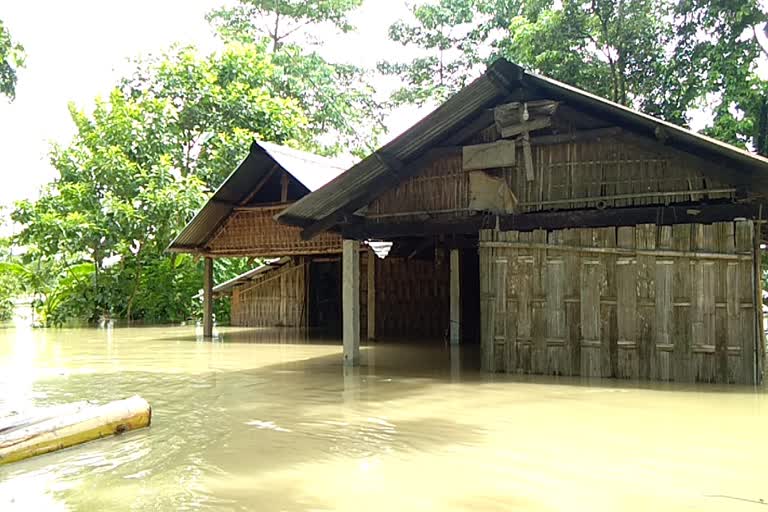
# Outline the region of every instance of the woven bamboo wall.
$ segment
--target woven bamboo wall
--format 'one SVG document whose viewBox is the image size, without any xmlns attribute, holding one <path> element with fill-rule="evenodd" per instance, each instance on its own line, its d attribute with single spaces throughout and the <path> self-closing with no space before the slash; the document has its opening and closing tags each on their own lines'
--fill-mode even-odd
<svg viewBox="0 0 768 512">
<path fill-rule="evenodd" d="M 728 185 L 710 177 L 705 177 L 690 159 L 682 159 L 662 145 L 637 146 L 630 137 L 616 136 L 607 139 L 533 146 L 534 180 L 527 181 L 522 159 L 523 151 L 516 151 L 517 166 L 493 170 L 493 175 L 504 179 L 519 201 L 517 212 L 583 208 L 600 206 L 613 207 L 664 204 L 733 197 Z M 408 212 L 436 212 L 454 216 L 469 216 L 469 172 L 463 171 L 461 154 L 435 161 L 422 172 L 388 191 L 370 204 L 366 215 L 371 218 L 389 221 L 414 220 L 414 216 L 403 215 Z M 706 189 L 721 192 L 696 193 Z"/>
<path fill-rule="evenodd" d="M 390 337 L 421 337 L 427 339 L 443 339 L 449 324 L 449 270 L 448 263 L 440 252 L 434 260 L 425 260 L 388 257 L 383 260 L 377 260 L 376 277 L 376 328 L 377 336 Z"/>
<path fill-rule="evenodd" d="M 483 367 L 493 371 L 696 382 L 754 383 L 755 358 L 763 359 L 762 308 L 755 308 L 760 286 L 753 263 L 755 229 L 751 220 L 708 225 L 686 224 L 671 226 L 641 225 L 634 227 L 523 232 L 480 231 L 481 312 Z"/>
<path fill-rule="evenodd" d="M 281 205 L 234 212 L 217 231 L 208 244 L 207 251 L 214 255 L 231 256 L 241 255 L 265 257 L 278 257 L 294 255 L 341 253 L 341 239 L 339 235 L 329 232 L 322 233 L 310 240 L 302 240 L 300 236 L 301 229 L 277 223 L 273 217 L 284 209 L 286 205 Z"/>
<path fill-rule="evenodd" d="M 235 326 L 262 327 L 272 327 L 276 326 L 299 327 L 305 326 L 306 312 L 305 308 L 306 300 L 305 286 L 306 270 L 306 264 L 293 261 L 280 268 L 264 274 L 258 278 L 233 290 L 231 306 L 231 323 Z"/>
<path fill-rule="evenodd" d="M 231 300 L 231 324 L 235 326 L 270 327 L 281 326 L 306 327 L 307 315 L 307 301 L 306 286 L 313 286 L 312 282 L 307 283 L 306 269 L 311 263 L 310 258 L 303 258 L 303 262 L 294 261 L 274 271 L 267 272 L 258 278 L 234 289 Z M 361 335 L 365 336 L 367 329 L 367 268 L 370 252 L 361 253 L 360 264 L 360 315 Z M 322 293 L 341 293 L 339 288 L 322 290 Z"/>
</svg>

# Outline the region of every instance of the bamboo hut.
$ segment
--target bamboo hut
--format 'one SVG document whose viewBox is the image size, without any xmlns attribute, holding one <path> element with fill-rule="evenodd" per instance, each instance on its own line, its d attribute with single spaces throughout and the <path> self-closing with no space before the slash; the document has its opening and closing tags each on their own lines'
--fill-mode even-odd
<svg viewBox="0 0 768 512">
<path fill-rule="evenodd" d="M 235 325 L 256 326 L 307 326 L 306 302 L 309 278 L 323 281 L 325 272 L 333 272 L 332 260 L 339 260 L 342 239 L 335 233 L 327 233 L 312 240 L 302 240 L 299 229 L 279 225 L 273 217 L 289 205 L 338 175 L 347 167 L 346 163 L 266 142 L 254 141 L 247 156 L 169 246 L 169 251 L 187 253 L 205 258 L 204 307 L 204 332 L 207 337 L 212 335 L 212 303 L 214 294 L 230 293 L 233 298 L 233 319 Z M 228 257 L 279 258 L 214 289 L 212 259 Z"/>
<path fill-rule="evenodd" d="M 305 241 L 336 234 L 343 238 L 343 297 L 345 362 L 356 365 L 361 328 L 352 319 L 360 307 L 359 243 L 375 239 L 393 241 L 393 253 L 420 257 L 421 268 L 399 268 L 402 274 L 388 294 L 374 272 L 375 305 L 379 312 L 387 308 L 419 320 L 402 327 L 402 335 L 419 335 L 417 325 L 434 324 L 449 332 L 450 343 L 480 342 L 481 364 L 485 371 L 690 382 L 760 383 L 765 349 L 762 325 L 760 249 L 768 175 L 768 160 L 525 70 L 501 58 L 482 75 L 417 124 L 355 166 L 278 214 L 279 221 L 300 231 Z M 401 297 L 423 294 L 429 290 L 432 305 L 421 319 Z"/>
</svg>

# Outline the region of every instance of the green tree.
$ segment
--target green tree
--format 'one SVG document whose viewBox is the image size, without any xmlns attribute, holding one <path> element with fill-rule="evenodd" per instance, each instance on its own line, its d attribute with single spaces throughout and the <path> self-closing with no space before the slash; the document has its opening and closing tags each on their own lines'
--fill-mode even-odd
<svg viewBox="0 0 768 512">
<path fill-rule="evenodd" d="M 46 281 L 33 292 L 44 299 L 39 310 L 47 323 L 60 323 L 75 318 L 93 320 L 104 317 L 180 322 L 196 311 L 193 297 L 202 285 L 202 264 L 191 257 L 165 254 L 165 248 L 214 188 L 235 168 L 254 137 L 304 149 L 332 147 L 318 141 L 319 129 L 309 122 L 321 107 L 304 88 L 307 84 L 294 76 L 263 43 L 230 42 L 224 49 L 209 56 L 201 56 L 192 48 L 182 47 L 136 63 L 135 71 L 119 83 L 106 100 L 97 99 L 91 113 L 70 107 L 71 117 L 77 131 L 70 145 L 51 147 L 51 161 L 60 176 L 44 188 L 39 200 L 18 202 L 12 217 L 22 228 L 14 241 L 28 250 L 20 263 L 24 269 L 45 269 Z M 246 269 L 243 259 L 217 264 L 217 277 L 224 280 Z M 357 113 L 345 111 L 341 105 L 333 111 L 340 126 L 355 123 Z M 325 85 L 329 94 L 334 91 L 331 77 Z"/>
<path fill-rule="evenodd" d="M 225 40 L 238 40 L 248 42 L 256 41 L 265 36 L 269 38 L 272 51 L 276 52 L 288 39 L 302 35 L 306 36 L 309 29 L 324 25 L 333 27 L 343 32 L 350 32 L 353 28 L 348 19 L 350 12 L 362 5 L 362 0 L 240 0 L 233 6 L 222 7 L 209 13 L 207 18 Z"/>
<path fill-rule="evenodd" d="M 23 227 L 15 241 L 28 249 L 24 264 L 39 266 L 53 260 L 52 283 L 40 292 L 47 298 L 43 310 L 49 322 L 57 323 L 72 317 L 93 320 L 103 316 L 151 320 L 180 320 L 187 317 L 202 276 L 200 265 L 191 258 L 168 255 L 163 251 L 212 189 L 235 167 L 253 136 L 299 146 L 312 140 L 297 100 L 272 94 L 270 84 L 275 72 L 269 56 L 258 48 L 237 45 L 204 59 L 187 47 L 139 64 L 135 73 L 112 92 L 107 100 L 98 100 L 91 114 L 70 107 L 71 117 L 78 131 L 70 145 L 52 148 L 51 159 L 60 176 L 45 188 L 39 200 L 18 202 L 12 218 Z"/>
<path fill-rule="evenodd" d="M 283 72 L 262 44 L 230 43 L 220 52 L 202 58 L 192 47 L 175 48 L 158 56 L 138 62 L 135 72 L 121 83 L 120 90 L 125 97 L 130 98 L 138 110 L 152 113 L 145 121 L 150 147 L 162 147 L 174 166 L 183 176 L 196 175 L 212 189 L 218 186 L 236 165 L 254 137 L 292 146 L 307 147 L 314 144 L 306 110 L 300 99 L 277 87 L 283 81 Z"/>
<path fill-rule="evenodd" d="M 239 0 L 236 4 L 215 10 L 208 14 L 208 18 L 226 44 L 256 45 L 270 52 L 276 73 L 271 84 L 272 90 L 282 96 L 296 98 L 308 119 L 308 128 L 315 143 L 306 147 L 321 154 L 334 155 L 345 150 L 363 157 L 373 150 L 379 137 L 384 131 L 385 102 L 377 101 L 371 72 L 352 65 L 330 62 L 311 48 L 307 41 L 315 41 L 311 34 L 312 29 L 333 27 L 345 33 L 353 29 L 348 20 L 348 15 L 361 4 L 363 0 Z"/>
<path fill-rule="evenodd" d="M 24 66 L 25 56 L 23 46 L 12 39 L 9 31 L 2 20 L 0 20 L 0 94 L 6 96 L 12 101 L 15 97 L 17 78 L 17 69 Z"/>
<path fill-rule="evenodd" d="M 756 0 L 735 3 L 725 0 L 536 0 L 529 2 L 514 0 L 440 0 L 416 5 L 413 10 L 415 23 L 398 22 L 390 28 L 390 38 L 420 51 L 424 55 L 405 63 L 382 62 L 379 68 L 384 72 L 402 77 L 405 85 L 393 96 L 396 101 L 418 103 L 433 99 L 441 100 L 454 92 L 477 74 L 479 67 L 502 55 L 534 71 L 673 122 L 685 125 L 692 109 L 714 102 L 715 121 L 709 132 L 722 140 L 748 146 L 765 153 L 768 140 L 766 133 L 768 110 L 765 106 L 765 84 L 755 73 L 758 59 L 768 56 L 756 35 L 765 29 L 766 12 Z"/>
<path fill-rule="evenodd" d="M 678 53 L 696 63 L 699 70 L 698 76 L 703 84 L 703 91 L 714 99 L 709 106 L 714 110 L 714 124 L 705 131 L 710 135 L 735 145 L 749 148 L 764 156 L 768 155 L 768 83 L 757 74 L 758 61 L 768 59 L 768 50 L 757 35 L 768 30 L 766 6 L 754 0 L 747 0 L 735 3 L 724 0 L 680 0 L 676 10 L 681 21 L 677 33 L 679 40 Z"/>
<path fill-rule="evenodd" d="M 420 2 L 411 7 L 412 21 L 399 20 L 389 27 L 389 39 L 415 50 L 416 56 L 407 62 L 395 62 L 387 60 L 378 63 L 378 70 L 386 75 L 393 75 L 402 79 L 403 85 L 393 93 L 392 99 L 397 104 L 422 104 L 428 101 L 442 101 L 462 87 L 477 74 L 496 49 L 500 40 L 508 33 L 510 20 L 522 12 L 523 4 L 520 0 L 441 0 L 434 2 Z"/>
</svg>

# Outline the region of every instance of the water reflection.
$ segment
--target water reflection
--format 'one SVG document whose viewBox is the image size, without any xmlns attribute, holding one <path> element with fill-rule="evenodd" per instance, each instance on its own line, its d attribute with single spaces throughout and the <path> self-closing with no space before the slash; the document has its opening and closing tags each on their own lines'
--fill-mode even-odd
<svg viewBox="0 0 768 512">
<path fill-rule="evenodd" d="M 761 426 L 768 417 L 766 396 L 746 388 L 662 385 L 479 374 L 476 347 L 374 342 L 363 347 L 361 368 L 343 367 L 339 341 L 287 330 L 221 329 L 215 342 L 199 340 L 194 326 L 179 328 L 120 328 L 55 330 L 5 329 L 0 332 L 0 410 L 83 400 L 106 401 L 139 393 L 153 403 L 153 427 L 0 468 L 0 510 L 359 510 L 362 505 L 368 510 L 633 510 L 662 509 L 729 510 L 760 506 L 751 501 L 768 498 L 761 471 L 768 454 Z"/>
</svg>

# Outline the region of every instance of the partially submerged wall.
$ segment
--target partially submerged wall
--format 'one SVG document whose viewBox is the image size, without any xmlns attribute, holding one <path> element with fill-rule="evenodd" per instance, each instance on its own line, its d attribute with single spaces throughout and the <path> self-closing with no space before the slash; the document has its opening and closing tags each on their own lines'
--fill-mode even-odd
<svg viewBox="0 0 768 512">
<path fill-rule="evenodd" d="M 262 327 L 284 326 L 289 327 L 305 327 L 306 312 L 305 307 L 306 287 L 306 264 L 293 260 L 277 270 L 265 273 L 258 278 L 234 289 L 232 294 L 231 309 L 231 324 L 237 326 Z"/>
<path fill-rule="evenodd" d="M 759 377 L 764 350 L 759 266 L 756 262 L 755 228 L 751 220 L 710 224 L 644 225 L 629 227 L 522 232 L 486 230 L 480 232 L 481 316 L 483 368 L 492 371 L 691 382 L 754 383 Z"/>
<path fill-rule="evenodd" d="M 390 257 L 377 261 L 376 276 L 376 326 L 377 336 L 416 338 L 435 340 L 444 338 L 449 325 L 449 267 L 439 250 L 433 259 L 425 259 Z"/>
</svg>

